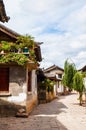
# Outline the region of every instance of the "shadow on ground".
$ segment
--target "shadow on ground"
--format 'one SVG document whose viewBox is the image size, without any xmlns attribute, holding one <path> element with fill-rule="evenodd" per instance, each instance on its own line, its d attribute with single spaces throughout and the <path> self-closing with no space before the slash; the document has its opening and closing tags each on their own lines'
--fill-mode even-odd
<svg viewBox="0 0 86 130">
<path fill-rule="evenodd" d="M 36 107 L 31 113 L 28 118 L 18 118 L 14 117 L 0 118 L 0 129 L 3 130 L 7 129 L 8 130 L 32 130 L 30 129 L 35 130 L 69 130 L 58 120 L 57 115 L 63 112 L 65 112 L 65 109 L 69 109 L 60 101 L 61 98 L 65 98 L 66 97 L 62 97 L 58 99 L 56 99 L 50 102 L 45 104 L 41 104 Z"/>
<path fill-rule="evenodd" d="M 18 105 L 4 100 L 2 99 L 0 99 L 0 117 L 14 117 L 18 111 L 18 110 L 22 108 L 25 109 L 25 106 Z"/>
<path fill-rule="evenodd" d="M 34 116 L 34 120 L 33 125 L 38 124 L 38 126 L 40 126 L 39 124 L 41 123 L 41 128 L 38 130 L 67 130 L 67 128 L 57 119 L 57 115 L 61 113 L 62 112 L 66 113 L 65 112 L 65 109 L 69 109 L 59 100 L 66 97 L 62 96 L 61 95 L 60 99 L 56 99 L 46 104 L 41 104 L 37 106 L 38 107 L 34 109 L 32 113 L 31 113 L 29 117 Z"/>
<path fill-rule="evenodd" d="M 45 104 L 41 104 L 36 107 L 35 110 L 32 111 L 31 115 L 37 115 L 42 114 L 49 115 L 58 114 L 62 112 L 66 112 L 63 110 L 68 108 L 61 102 L 60 103 L 60 99 L 56 99 L 50 102 Z"/>
</svg>

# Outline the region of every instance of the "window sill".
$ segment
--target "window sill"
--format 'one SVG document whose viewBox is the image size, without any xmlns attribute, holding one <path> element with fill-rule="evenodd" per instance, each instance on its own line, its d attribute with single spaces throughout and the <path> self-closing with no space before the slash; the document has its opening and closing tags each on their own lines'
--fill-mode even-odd
<svg viewBox="0 0 86 130">
<path fill-rule="evenodd" d="M 11 93 L 7 92 L 0 92 L 0 97 L 5 97 L 12 96 Z"/>
<path fill-rule="evenodd" d="M 32 91 L 31 93 L 29 90 L 28 95 L 32 95 Z"/>
</svg>

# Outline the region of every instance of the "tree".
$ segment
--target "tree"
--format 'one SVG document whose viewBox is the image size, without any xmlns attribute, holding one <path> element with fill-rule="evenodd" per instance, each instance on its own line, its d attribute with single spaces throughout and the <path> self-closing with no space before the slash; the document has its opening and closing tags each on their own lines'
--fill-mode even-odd
<svg viewBox="0 0 86 130">
<path fill-rule="evenodd" d="M 83 79 L 83 75 L 79 72 L 77 72 L 74 77 L 73 84 L 74 89 L 78 92 L 79 92 L 79 97 L 80 105 L 82 105 L 82 96 L 84 89 Z"/>
<path fill-rule="evenodd" d="M 84 85 L 84 89 L 85 99 L 85 104 L 86 102 L 86 72 L 82 72 Z"/>
<path fill-rule="evenodd" d="M 76 72 L 76 68 L 74 63 L 67 62 L 69 61 L 67 60 L 66 59 L 64 66 L 64 71 L 63 82 L 64 86 L 69 88 L 69 90 L 70 92 L 73 88 L 73 78 Z"/>
</svg>

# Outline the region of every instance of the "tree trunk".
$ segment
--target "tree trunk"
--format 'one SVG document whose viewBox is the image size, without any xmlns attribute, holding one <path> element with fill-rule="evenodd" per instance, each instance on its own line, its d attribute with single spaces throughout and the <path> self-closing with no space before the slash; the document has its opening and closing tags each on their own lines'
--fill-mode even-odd
<svg viewBox="0 0 86 130">
<path fill-rule="evenodd" d="M 79 97 L 80 105 L 82 105 L 82 92 L 79 92 Z"/>
<path fill-rule="evenodd" d="M 65 96 L 66 94 L 66 87 L 64 85 L 64 92 L 63 92 Z"/>
</svg>

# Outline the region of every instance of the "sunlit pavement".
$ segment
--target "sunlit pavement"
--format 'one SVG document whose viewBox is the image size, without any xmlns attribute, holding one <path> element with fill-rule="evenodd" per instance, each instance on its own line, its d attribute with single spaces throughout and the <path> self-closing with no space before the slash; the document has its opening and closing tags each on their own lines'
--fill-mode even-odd
<svg viewBox="0 0 86 130">
<path fill-rule="evenodd" d="M 0 118 L 0 130 L 86 130 L 86 107 L 79 106 L 77 98 L 78 98 L 78 95 L 76 93 L 72 94 L 74 93 L 70 94 L 72 95 L 62 96 L 56 99 L 49 103 L 45 104 L 38 105 L 29 116 L 28 118 L 20 118 L 12 117 L 4 118 Z"/>
</svg>

